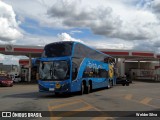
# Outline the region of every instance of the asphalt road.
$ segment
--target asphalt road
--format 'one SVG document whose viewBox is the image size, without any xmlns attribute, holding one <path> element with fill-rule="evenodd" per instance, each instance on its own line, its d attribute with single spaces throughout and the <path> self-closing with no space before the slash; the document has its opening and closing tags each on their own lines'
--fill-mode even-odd
<svg viewBox="0 0 160 120">
<path fill-rule="evenodd" d="M 69 119 L 90 120 L 103 120 L 124 119 L 124 115 L 126 120 L 131 119 L 156 119 L 154 120 L 160 119 L 160 83 L 133 82 L 130 86 L 125 86 L 117 85 L 110 89 L 105 89 L 97 90 L 89 94 L 79 95 L 75 94 L 71 96 L 55 96 L 54 94 L 46 93 L 38 93 L 38 86 L 35 84 L 25 85 L 15 85 L 12 87 L 0 87 L 0 111 L 9 111 L 22 113 L 23 112 L 45 111 L 42 113 L 42 118 L 38 117 L 39 118 L 26 118 L 28 117 L 23 118 L 19 117 L 20 118 L 2 118 L 5 119 L 24 119 L 28 120 L 33 119 L 44 119 L 53 120 L 66 119 L 71 120 Z M 149 117 L 141 117 L 146 115 L 151 116 Z M 43 116 L 44 113 L 48 117 Z M 56 117 L 49 117 L 50 115 Z M 71 116 L 73 117 L 64 117 L 66 116 Z M 138 115 L 142 115 L 139 118 Z M 76 116 L 76 118 L 74 117 L 72 116 Z"/>
</svg>

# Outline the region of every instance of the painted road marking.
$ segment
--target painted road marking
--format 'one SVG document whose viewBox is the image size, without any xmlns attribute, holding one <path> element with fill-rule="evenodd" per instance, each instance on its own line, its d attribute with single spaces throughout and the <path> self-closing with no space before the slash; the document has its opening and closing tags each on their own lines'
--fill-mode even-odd
<svg viewBox="0 0 160 120">
<path fill-rule="evenodd" d="M 78 109 L 72 110 L 75 111 L 85 111 L 90 109 L 94 107 L 92 106 L 85 106 L 87 107 L 83 107 Z"/>
<path fill-rule="evenodd" d="M 67 102 L 69 101 L 70 103 L 71 99 L 66 100 L 65 98 L 65 100 L 63 99 L 61 100 L 53 100 L 48 102 L 48 105 L 54 103 Z M 81 99 L 72 99 L 72 101 L 76 101 Z"/>
<path fill-rule="evenodd" d="M 79 100 L 72 102 L 67 103 L 54 106 L 48 106 L 49 111 L 52 111 L 51 115 L 54 116 L 54 111 L 55 109 L 64 108 L 64 107 L 79 103 L 85 103 L 83 101 L 79 99 Z M 60 116 L 70 116 L 80 112 L 81 111 L 86 111 L 94 107 L 90 106 L 92 105 L 88 105 L 86 106 L 81 108 L 75 109 L 71 111 L 69 111 L 59 115 Z M 64 117 L 51 117 L 51 120 L 58 120 Z M 71 112 L 73 111 L 80 111 L 78 112 Z"/>
<path fill-rule="evenodd" d="M 130 100 L 131 100 L 133 95 L 131 94 L 127 94 L 125 97 L 125 99 Z"/>
<path fill-rule="evenodd" d="M 63 107 L 68 106 L 82 102 L 81 100 L 77 100 L 77 101 L 70 102 L 58 105 L 54 106 L 50 106 L 50 109 L 54 110 L 52 109 L 58 109 Z"/>
<path fill-rule="evenodd" d="M 139 102 L 143 104 L 148 104 L 152 99 L 152 98 L 147 97 L 145 98 L 144 99 Z"/>
<path fill-rule="evenodd" d="M 132 99 L 133 95 L 131 94 L 127 94 L 124 98 L 127 100 L 138 103 L 148 106 L 155 108 L 159 108 L 158 106 L 152 105 L 148 103 L 154 98 L 146 97 L 140 101 Z"/>
<path fill-rule="evenodd" d="M 94 118 L 90 120 L 114 120 L 114 118 L 110 117 L 102 117 L 106 115 L 102 115 L 98 117 L 94 117 Z"/>
<path fill-rule="evenodd" d="M 92 106 L 95 110 L 100 111 L 101 111 L 101 110 L 97 108 L 86 102 L 82 99 L 80 99 L 81 101 L 89 106 Z"/>
<path fill-rule="evenodd" d="M 48 106 L 48 110 L 51 111 L 55 110 L 56 109 L 65 107 L 71 105 L 82 102 L 81 100 L 77 99 L 76 98 L 76 102 L 74 99 L 74 102 L 71 102 L 58 105 L 52 106 L 49 105 L 50 103 L 51 105 L 51 100 L 48 105 Z M 72 100 L 55 100 L 57 101 L 52 101 L 54 103 L 58 103 L 63 102 L 70 101 Z M 61 117 L 50 117 L 51 120 L 57 120 L 63 118 Z M 51 116 L 54 116 L 53 112 L 51 112 Z"/>
<path fill-rule="evenodd" d="M 109 120 L 113 120 L 113 118 L 111 117 L 102 117 L 107 115 L 105 114 L 104 116 L 103 111 L 102 113 L 101 110 L 95 107 L 81 99 L 76 100 L 78 101 L 73 100 L 75 101 L 72 100 L 73 102 L 72 101 L 71 103 L 71 99 L 69 103 L 66 103 L 58 105 L 52 106 L 48 105 L 48 109 L 51 113 L 51 116 L 54 116 L 54 109 L 55 110 L 57 109 L 66 107 L 74 104 L 83 103 L 87 106 L 79 108 L 78 109 L 74 109 L 70 111 L 64 112 L 64 113 L 59 115 L 59 117 L 55 117 L 57 116 L 53 117 L 50 117 L 51 120 L 58 120 L 64 118 L 60 116 L 63 116 L 72 117 L 73 115 L 78 114 L 81 112 L 86 111 L 90 109 L 95 109 L 96 111 L 100 111 L 100 113 L 101 111 L 101 115 L 97 117 L 96 116 L 97 120 L 103 118 Z M 59 102 L 63 102 L 62 101 L 59 101 Z M 75 112 L 76 110 L 78 112 Z M 63 101 L 64 102 L 65 102 L 67 101 Z M 56 102 L 58 102 L 57 100 Z M 73 110 L 74 112 L 72 112 Z"/>
<path fill-rule="evenodd" d="M 98 111 L 102 113 L 100 116 L 96 117 L 92 118 L 94 119 L 95 118 L 95 120 L 102 120 L 100 119 L 105 120 L 114 120 L 114 118 L 112 117 L 102 117 L 107 115 L 105 114 L 99 109 L 91 105 L 92 107 L 93 108 Z M 86 102 L 82 99 L 81 99 L 85 104 L 90 105 L 90 104 Z"/>
<path fill-rule="evenodd" d="M 59 115 L 60 116 L 69 117 L 73 117 L 71 116 L 79 113 L 83 111 L 86 111 L 92 108 L 92 106 L 87 106 L 85 107 L 84 107 L 77 109 L 71 111 L 65 112 L 64 113 Z M 52 119 L 50 120 L 58 120 L 64 117 L 52 117 Z M 73 113 L 73 111 L 74 111 L 74 112 Z M 75 112 L 76 111 L 78 112 Z"/>
<path fill-rule="evenodd" d="M 86 111 L 94 107 L 90 106 L 87 106 L 85 107 L 84 107 L 72 110 L 72 111 L 69 111 L 63 114 L 60 115 L 64 116 L 68 116 L 68 117 L 75 114 L 79 113 L 83 111 Z M 78 112 L 75 112 L 76 110 Z M 73 110 L 74 112 L 72 112 Z"/>
</svg>

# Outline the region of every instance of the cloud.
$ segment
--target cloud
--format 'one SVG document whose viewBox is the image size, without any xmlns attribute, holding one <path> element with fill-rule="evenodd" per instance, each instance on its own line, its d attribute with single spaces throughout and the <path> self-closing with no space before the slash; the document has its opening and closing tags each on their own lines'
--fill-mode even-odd
<svg viewBox="0 0 160 120">
<path fill-rule="evenodd" d="M 98 39 L 95 41 L 86 40 L 85 43 L 89 46 L 91 46 L 97 49 L 122 49 L 129 50 L 133 48 L 134 46 L 134 44 L 133 43 L 129 41 L 125 41 L 118 39 L 104 39 L 106 40 L 102 39 Z"/>
<path fill-rule="evenodd" d="M 159 13 L 160 11 L 160 1 L 158 0 L 153 0 L 151 3 L 152 10 L 157 13 Z"/>
<path fill-rule="evenodd" d="M 7 2 L 12 4 L 17 13 L 21 16 L 29 17 L 33 19 L 36 19 L 41 26 L 45 26 L 50 27 L 63 29 L 76 28 L 89 28 L 94 34 L 101 35 L 108 37 L 121 39 L 126 40 L 138 40 L 153 39 L 160 35 L 156 32 L 160 30 L 160 24 L 158 19 L 155 13 L 148 9 L 151 5 L 155 7 L 155 9 L 159 2 L 154 2 L 154 6 L 151 0 L 134 0 L 130 1 L 126 0 L 113 0 L 109 2 L 102 0 L 99 3 L 99 0 L 61 0 L 29 0 L 25 1 L 17 0 L 6 0 Z M 32 6 L 30 5 L 32 2 Z M 154 0 L 157 1 L 159 0 Z"/>
<path fill-rule="evenodd" d="M 154 46 L 153 44 L 155 43 L 151 43 L 148 39 L 147 41 L 141 41 L 139 42 L 135 41 L 134 46 L 133 50 L 134 49 L 135 50 L 148 51 L 152 51 L 157 53 L 160 52 L 156 50 L 159 50 L 155 47 Z"/>
<path fill-rule="evenodd" d="M 10 41 L 22 38 L 22 36 L 23 36 L 18 27 L 18 22 L 16 20 L 15 16 L 16 16 L 11 6 L 1 1 L 0 2 L 0 40 L 3 41 Z"/>
<path fill-rule="evenodd" d="M 84 43 L 82 40 L 78 39 L 76 39 L 70 36 L 69 34 L 65 33 L 60 33 L 62 34 L 58 34 L 58 38 L 62 41 L 74 41 Z"/>
<path fill-rule="evenodd" d="M 73 38 L 69 35 L 74 35 L 77 39 L 81 37 L 85 43 L 90 43 L 88 44 L 96 47 L 100 47 L 107 48 L 109 47 L 113 49 L 115 48 L 124 49 L 142 49 L 149 50 L 153 49 L 159 50 L 158 47 L 160 47 L 158 41 L 160 37 L 159 33 L 160 29 L 160 15 L 159 9 L 160 4 L 159 0 L 112 0 L 109 2 L 105 0 L 72 0 L 29 0 L 25 1 L 19 0 L 5 0 L 5 2 L 11 4 L 18 17 L 16 18 L 21 21 L 24 26 L 25 22 L 25 18 L 29 18 L 37 22 L 36 26 L 39 30 L 47 27 L 59 30 L 59 33 L 63 33 L 67 33 L 69 37 L 67 38 Z M 17 40 L 16 44 L 32 44 L 41 45 L 51 42 L 58 41 L 57 36 L 53 37 L 43 36 L 34 35 L 34 33 L 26 34 L 22 33 L 24 34 L 24 40 Z M 72 32 L 72 30 L 77 30 L 82 30 L 81 35 L 76 32 Z M 89 33 L 86 33 L 85 29 L 89 30 Z M 66 35 L 59 34 L 60 36 L 68 36 Z M 143 46 L 143 42 L 146 47 L 141 47 Z M 96 38 L 92 39 L 94 35 Z M 99 34 L 101 36 L 98 38 Z M 54 35 L 58 34 L 57 32 Z"/>
<path fill-rule="evenodd" d="M 139 2 L 144 4 L 141 4 L 141 6 L 144 10 L 149 11 L 154 14 L 157 18 L 159 21 L 160 19 L 160 0 L 142 0 Z"/>
<path fill-rule="evenodd" d="M 82 33 L 84 33 L 82 31 L 78 30 L 73 30 L 69 33 L 71 34 Z"/>
<path fill-rule="evenodd" d="M 121 4 L 115 5 L 111 5 L 112 1 L 109 5 L 106 1 L 104 6 L 101 4 L 96 0 L 94 0 L 98 3 L 92 7 L 92 6 L 87 4 L 87 2 L 84 6 L 84 0 L 73 2 L 68 1 L 70 0 L 58 0 L 52 7 L 48 9 L 47 13 L 50 18 L 52 18 L 53 21 L 59 19 L 59 23 L 60 21 L 63 26 L 74 28 L 75 27 L 82 27 L 91 28 L 91 29 L 94 33 L 99 35 L 103 35 L 107 37 L 118 38 L 126 40 L 137 40 L 152 39 L 158 36 L 159 34 L 156 30 L 160 30 L 160 26 L 159 21 L 155 15 L 152 12 L 141 9 L 130 8 L 126 6 Z M 88 1 L 92 2 L 91 0 Z M 116 6 L 117 8 L 114 7 Z"/>
<path fill-rule="evenodd" d="M 45 45 L 50 43 L 59 41 L 58 37 L 56 36 L 57 37 L 50 36 L 34 35 L 25 33 L 24 35 L 26 35 L 22 38 L 24 39 L 20 39 L 16 41 L 16 44 L 19 45 L 27 45 L 30 46 L 28 45 L 35 46 L 45 46 Z"/>
<path fill-rule="evenodd" d="M 28 59 L 28 57 L 24 56 L 18 56 L 6 55 L 0 54 L 0 59 L 1 63 L 6 64 L 19 65 L 19 59 Z"/>
<path fill-rule="evenodd" d="M 152 45 L 157 48 L 159 47 L 160 49 L 160 37 L 154 40 L 152 40 Z"/>
</svg>

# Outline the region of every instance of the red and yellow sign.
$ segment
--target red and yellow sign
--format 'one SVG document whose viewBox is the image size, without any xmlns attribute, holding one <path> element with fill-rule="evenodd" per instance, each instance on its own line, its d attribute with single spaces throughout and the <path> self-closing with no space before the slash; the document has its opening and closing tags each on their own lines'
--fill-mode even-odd
<svg viewBox="0 0 160 120">
<path fill-rule="evenodd" d="M 113 66 L 111 65 L 109 65 L 109 77 L 112 78 L 114 74 L 113 70 Z"/>
</svg>

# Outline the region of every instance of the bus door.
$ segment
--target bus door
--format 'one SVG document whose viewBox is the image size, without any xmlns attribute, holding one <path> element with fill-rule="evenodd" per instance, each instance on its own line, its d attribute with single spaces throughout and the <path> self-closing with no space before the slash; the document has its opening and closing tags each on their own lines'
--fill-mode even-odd
<svg viewBox="0 0 160 120">
<path fill-rule="evenodd" d="M 77 79 L 78 71 L 78 67 L 76 63 L 72 62 L 72 69 L 71 74 L 72 72 L 71 83 L 71 92 L 78 91 L 80 90 L 78 89 L 79 87 L 78 88 L 79 80 Z"/>
</svg>

